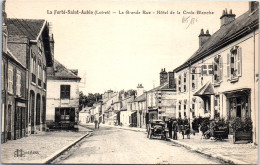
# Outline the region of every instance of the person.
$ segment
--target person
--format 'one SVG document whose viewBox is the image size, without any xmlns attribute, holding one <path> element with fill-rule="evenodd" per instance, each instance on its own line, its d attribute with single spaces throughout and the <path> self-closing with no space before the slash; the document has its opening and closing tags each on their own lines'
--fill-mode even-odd
<svg viewBox="0 0 260 165">
<path fill-rule="evenodd" d="M 95 126 L 95 129 L 97 129 L 97 120 L 95 118 L 94 122 Z"/>
<path fill-rule="evenodd" d="M 171 118 L 168 122 L 169 136 L 169 138 L 172 138 L 172 126 L 173 122 Z"/>
<path fill-rule="evenodd" d="M 99 122 L 96 118 L 94 122 L 95 124 L 95 129 L 99 129 Z"/>
<path fill-rule="evenodd" d="M 174 121 L 173 124 L 173 129 L 174 133 L 173 138 L 175 140 L 177 140 L 177 132 L 178 126 L 177 125 L 177 121 Z"/>
</svg>

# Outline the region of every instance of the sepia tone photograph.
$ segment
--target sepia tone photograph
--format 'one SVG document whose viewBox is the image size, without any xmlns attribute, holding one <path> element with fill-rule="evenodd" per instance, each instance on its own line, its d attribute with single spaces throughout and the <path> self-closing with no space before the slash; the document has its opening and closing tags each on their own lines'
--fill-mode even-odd
<svg viewBox="0 0 260 165">
<path fill-rule="evenodd" d="M 258 125 L 259 49 L 259 1 L 163 1 L 155 0 L 151 1 L 83 0 L 2 0 L 2 32 L 1 95 L 1 164 L 8 164 L 258 164 L 258 151 L 259 129 Z"/>
</svg>

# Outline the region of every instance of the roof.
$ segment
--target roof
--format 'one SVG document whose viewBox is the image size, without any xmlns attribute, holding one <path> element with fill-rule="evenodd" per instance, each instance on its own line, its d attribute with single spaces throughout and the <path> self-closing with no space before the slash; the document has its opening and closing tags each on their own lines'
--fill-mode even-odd
<svg viewBox="0 0 260 165">
<path fill-rule="evenodd" d="M 206 83 L 206 84 L 195 93 L 194 92 L 194 96 L 203 96 L 210 95 L 214 95 L 214 90 L 211 83 L 209 82 Z"/>
<path fill-rule="evenodd" d="M 26 69 L 26 67 L 15 57 L 9 49 L 7 49 L 7 53 L 1 52 L 10 58 L 19 65 Z"/>
<path fill-rule="evenodd" d="M 127 110 L 127 105 L 126 104 L 119 110 Z"/>
<path fill-rule="evenodd" d="M 82 79 L 76 75 L 71 71 L 68 69 L 63 65 L 55 59 L 54 60 L 54 74 L 52 74 L 48 72 L 48 78 L 52 77 L 53 78 L 69 79 Z"/>
<path fill-rule="evenodd" d="M 26 36 L 31 40 L 37 40 L 37 39 L 43 28 L 46 22 L 45 20 L 41 19 L 22 19 L 8 18 L 7 21 L 8 31 L 9 35 L 19 35 Z"/>
<path fill-rule="evenodd" d="M 151 92 L 163 89 L 169 89 L 168 86 L 168 82 L 165 83 L 152 89 L 146 92 Z"/>
<path fill-rule="evenodd" d="M 146 99 L 146 94 L 144 92 L 143 94 L 137 97 L 134 101 L 137 102 L 145 101 Z"/>
<path fill-rule="evenodd" d="M 249 12 L 251 11 L 248 11 L 231 22 L 230 23 L 223 26 L 217 31 L 213 34 L 211 36 L 187 61 L 175 69 L 174 71 L 177 72 L 189 66 L 189 64 L 192 64 L 209 55 L 220 49 L 225 46 L 250 33 L 255 29 L 258 28 L 259 22 L 259 14 L 258 9 L 252 13 Z"/>
</svg>

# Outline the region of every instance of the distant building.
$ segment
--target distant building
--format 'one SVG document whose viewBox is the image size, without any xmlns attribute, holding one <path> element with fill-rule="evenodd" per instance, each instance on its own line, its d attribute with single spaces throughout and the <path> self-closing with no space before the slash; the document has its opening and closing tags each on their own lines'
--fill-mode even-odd
<svg viewBox="0 0 260 165">
<path fill-rule="evenodd" d="M 53 67 L 48 67 L 47 78 L 48 83 L 47 87 L 48 91 L 47 96 L 47 101 L 46 122 L 48 127 L 52 127 L 77 128 L 79 118 L 78 113 L 79 115 L 79 84 L 81 79 L 74 70 L 72 71 L 68 69 L 63 65 L 56 60 L 55 59 Z"/>
<path fill-rule="evenodd" d="M 91 116 L 90 111 L 91 107 L 84 107 L 79 113 L 79 124 L 85 124 L 91 122 Z"/>
</svg>

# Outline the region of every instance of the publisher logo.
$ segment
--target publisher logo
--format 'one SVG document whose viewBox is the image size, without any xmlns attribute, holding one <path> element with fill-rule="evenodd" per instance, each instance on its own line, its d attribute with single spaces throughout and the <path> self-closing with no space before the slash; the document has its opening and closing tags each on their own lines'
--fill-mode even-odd
<svg viewBox="0 0 260 165">
<path fill-rule="evenodd" d="M 14 157 L 25 157 L 27 155 L 39 154 L 39 151 L 24 151 L 21 149 L 16 149 L 14 153 Z"/>
<path fill-rule="evenodd" d="M 16 151 L 14 153 L 14 157 L 25 157 L 25 154 L 23 150 L 21 149 L 16 149 Z"/>
</svg>

